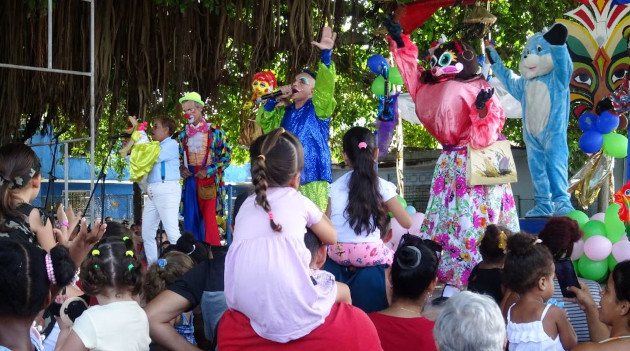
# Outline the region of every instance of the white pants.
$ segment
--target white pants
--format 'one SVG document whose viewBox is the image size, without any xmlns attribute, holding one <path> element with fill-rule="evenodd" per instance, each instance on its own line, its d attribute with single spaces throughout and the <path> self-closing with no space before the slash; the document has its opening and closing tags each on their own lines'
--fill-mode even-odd
<svg viewBox="0 0 630 351">
<path fill-rule="evenodd" d="M 181 197 L 181 187 L 179 181 L 168 181 L 164 182 L 150 183 L 147 189 L 148 199 L 145 203 L 143 211 L 142 235 L 144 243 L 144 248 L 148 266 L 149 266 L 158 260 L 158 253 L 156 241 L 156 232 L 159 226 L 160 219 L 161 220 L 170 243 L 175 244 L 181 235 L 179 230 L 178 221 L 178 214 Z"/>
</svg>

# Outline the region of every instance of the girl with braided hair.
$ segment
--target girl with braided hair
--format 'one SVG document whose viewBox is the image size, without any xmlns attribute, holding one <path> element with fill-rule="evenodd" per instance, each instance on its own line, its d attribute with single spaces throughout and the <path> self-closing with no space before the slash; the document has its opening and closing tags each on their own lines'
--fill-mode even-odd
<svg viewBox="0 0 630 351">
<path fill-rule="evenodd" d="M 93 249 L 81 266 L 80 277 L 83 289 L 88 294 L 96 297 L 99 305 L 87 309 L 81 316 L 76 319 L 71 329 L 69 325 L 60 325 L 61 330 L 55 350 L 128 350 L 132 351 L 141 350 L 149 350 L 150 339 L 149 334 L 149 323 L 145 313 L 136 300 L 142 286 L 142 266 L 134 253 L 132 240 L 126 236 L 122 238 L 109 237 Z"/>
<path fill-rule="evenodd" d="M 66 247 L 61 245 L 54 246 L 48 253 L 34 245 L 19 240 L 0 238 L 0 303 L 0 350 L 43 350 L 38 333 L 34 332 L 31 327 L 33 321 L 40 311 L 48 306 L 51 301 L 51 286 L 64 286 L 70 283 L 74 275 L 75 266 Z"/>
<path fill-rule="evenodd" d="M 335 300 L 350 301 L 348 286 L 337 284 L 332 274 L 322 271 L 309 269 L 311 255 L 304 243 L 304 235 L 308 226 L 324 244 L 335 244 L 337 235 L 336 230 L 330 221 L 314 203 L 297 191 L 304 162 L 302 146 L 296 136 L 280 128 L 258 138 L 250 147 L 251 171 L 255 192 L 244 201 L 236 218 L 233 241 L 226 256 L 225 271 L 225 295 L 228 308 L 241 312 L 250 319 L 252 327 L 261 337 L 278 342 L 287 342 L 304 336 L 323 323 Z"/>
</svg>

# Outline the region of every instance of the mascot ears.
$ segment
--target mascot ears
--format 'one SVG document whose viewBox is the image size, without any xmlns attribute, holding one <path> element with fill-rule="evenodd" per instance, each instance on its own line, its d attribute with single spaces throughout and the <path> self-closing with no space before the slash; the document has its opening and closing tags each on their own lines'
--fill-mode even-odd
<svg viewBox="0 0 630 351">
<path fill-rule="evenodd" d="M 543 36 L 544 39 L 552 45 L 565 45 L 568 35 L 568 31 L 565 25 L 559 23 L 555 23 Z"/>
</svg>

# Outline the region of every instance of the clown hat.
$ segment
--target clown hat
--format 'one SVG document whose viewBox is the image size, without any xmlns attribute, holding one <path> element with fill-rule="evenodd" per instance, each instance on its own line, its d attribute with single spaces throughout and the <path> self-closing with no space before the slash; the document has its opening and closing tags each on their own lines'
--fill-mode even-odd
<svg viewBox="0 0 630 351">
<path fill-rule="evenodd" d="M 186 101 L 191 101 L 196 102 L 202 105 L 203 106 L 205 106 L 205 104 L 201 98 L 200 94 L 196 92 L 187 92 L 183 97 L 179 99 L 179 102 L 180 104 Z"/>
</svg>

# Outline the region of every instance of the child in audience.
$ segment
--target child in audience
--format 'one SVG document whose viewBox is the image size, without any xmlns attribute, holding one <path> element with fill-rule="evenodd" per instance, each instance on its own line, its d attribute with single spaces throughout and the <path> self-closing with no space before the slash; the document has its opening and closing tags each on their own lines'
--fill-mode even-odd
<svg viewBox="0 0 630 351">
<path fill-rule="evenodd" d="M 480 255 L 481 254 L 483 261 L 476 265 L 473 269 L 469 278 L 468 290 L 482 294 L 490 295 L 499 305 L 503 298 L 502 274 L 505 258 L 505 251 L 508 239 L 513 233 L 506 228 L 497 226 L 491 223 L 487 228 L 477 244 Z"/>
<path fill-rule="evenodd" d="M 76 319 L 72 328 L 66 325 L 60 325 L 61 329 L 55 350 L 88 350 L 109 351 L 130 350 L 128 351 L 149 350 L 149 326 L 147 316 L 135 299 L 140 291 L 142 282 L 141 263 L 137 260 L 133 251 L 133 242 L 127 237 L 122 238 L 110 237 L 93 249 L 81 267 L 80 276 L 83 290 L 90 295 L 95 296 L 98 301 L 99 305 L 87 309 L 81 316 Z"/>
<path fill-rule="evenodd" d="M 300 181 L 300 172 L 304 164 L 303 147 L 296 137 L 282 128 L 278 128 L 258 138 L 250 147 L 251 171 L 255 192 L 244 201 L 236 218 L 233 241 L 226 256 L 225 269 L 225 295 L 228 308 L 241 312 L 250 319 L 252 327 L 261 337 L 278 342 L 286 342 L 302 337 L 323 323 L 336 299 L 349 301 L 349 290 L 338 287 L 332 275 L 325 272 L 313 276 L 309 268 L 311 256 L 304 243 L 304 234 L 307 226 L 326 244 L 335 244 L 336 232 L 329 220 L 314 203 L 297 191 Z"/>
<path fill-rule="evenodd" d="M 343 135 L 343 158 L 345 162 L 352 170 L 342 176 L 330 185 L 329 199 L 327 212 L 338 233 L 337 244 L 328 246 L 329 257 L 338 264 L 345 266 L 364 267 L 385 264 L 392 265 L 393 253 L 383 242 L 382 235 L 389 220 L 388 213 L 389 210 L 402 227 L 407 228 L 411 226 L 411 218 L 398 200 L 395 185 L 379 177 L 375 165 L 378 155 L 378 149 L 374 135 L 370 130 L 362 127 L 353 127 Z"/>
<path fill-rule="evenodd" d="M 41 165 L 37 156 L 30 147 L 22 143 L 5 144 L 0 149 L 0 235 L 36 244 L 48 252 L 56 245 L 52 223 L 44 211 L 36 208 L 30 204 L 39 194 L 42 177 L 40 171 Z M 75 228 L 80 215 L 74 216 L 71 207 L 67 212 L 61 204 L 57 211 L 60 230 L 56 232 L 63 235 L 66 241 L 68 238 L 68 228 Z"/>
<path fill-rule="evenodd" d="M 33 321 L 40 311 L 49 305 L 51 298 L 50 291 L 51 285 L 64 286 L 70 283 L 74 277 L 75 268 L 67 248 L 61 245 L 54 246 L 49 253 L 33 245 L 22 241 L 4 238 L 0 238 L 0 297 L 0 350 L 44 350 L 38 333 L 31 328 Z"/>
<path fill-rule="evenodd" d="M 143 287 L 145 302 L 148 303 L 184 274 L 194 266 L 193 260 L 184 253 L 176 251 L 172 251 L 167 253 L 155 263 L 149 267 L 148 271 L 145 277 L 145 283 Z M 190 311 L 181 314 L 177 319 L 173 321 L 175 330 L 193 345 L 197 345 L 194 335 L 193 315 Z"/>
<path fill-rule="evenodd" d="M 544 304 L 552 297 L 554 290 L 554 265 L 552 256 L 548 248 L 541 244 L 541 240 L 535 236 L 527 234 L 516 234 L 507 240 L 507 254 L 504 266 L 503 278 L 506 288 L 520 295 L 520 299 L 509 307 L 507 315 L 507 335 L 510 351 L 521 350 L 568 350 L 577 344 L 577 337 L 567 318 L 565 311 L 551 304 Z"/>
</svg>

